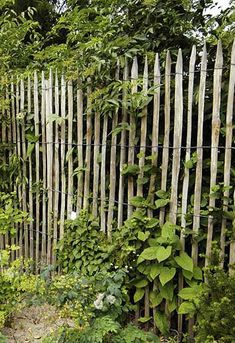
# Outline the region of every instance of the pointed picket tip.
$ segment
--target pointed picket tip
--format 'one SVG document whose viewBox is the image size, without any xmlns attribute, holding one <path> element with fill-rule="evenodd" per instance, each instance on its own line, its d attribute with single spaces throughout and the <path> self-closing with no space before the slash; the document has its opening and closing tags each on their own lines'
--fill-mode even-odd
<svg viewBox="0 0 235 343">
<path fill-rule="evenodd" d="M 219 40 L 217 46 L 216 59 L 215 63 L 215 67 L 216 69 L 221 68 L 222 68 L 223 64 L 223 53 L 222 44 L 221 40 Z"/>
<path fill-rule="evenodd" d="M 201 63 L 201 70 L 204 71 L 206 70 L 207 66 L 207 53 L 206 42 L 204 42 L 203 50 L 202 54 Z"/>
<path fill-rule="evenodd" d="M 234 39 L 232 48 L 231 59 L 231 64 L 234 65 L 235 63 L 235 39 Z"/>
<path fill-rule="evenodd" d="M 182 73 L 183 67 L 183 60 L 182 51 L 183 50 L 179 49 L 177 58 L 176 67 L 176 71 L 177 75 L 178 73 Z"/>
<path fill-rule="evenodd" d="M 196 60 L 196 47 L 197 46 L 193 45 L 190 58 L 190 65 L 194 67 Z"/>
<path fill-rule="evenodd" d="M 154 77 L 159 78 L 160 76 L 160 66 L 159 55 L 157 52 L 155 56 L 154 71 Z"/>
<path fill-rule="evenodd" d="M 131 72 L 131 79 L 138 79 L 138 63 L 137 56 L 135 56 L 133 62 Z"/>
</svg>

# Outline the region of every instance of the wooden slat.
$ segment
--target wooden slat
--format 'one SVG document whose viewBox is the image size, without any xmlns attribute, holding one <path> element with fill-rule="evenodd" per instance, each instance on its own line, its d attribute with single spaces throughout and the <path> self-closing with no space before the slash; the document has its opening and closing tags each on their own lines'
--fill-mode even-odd
<svg viewBox="0 0 235 343">
<path fill-rule="evenodd" d="M 59 210 L 60 178 L 59 147 L 59 126 L 57 122 L 55 122 L 55 136 L 54 143 L 55 141 L 54 148 L 54 171 L 53 176 L 54 174 L 53 188 L 56 190 L 53 195 L 53 231 L 53 241 L 52 260 L 52 264 L 55 264 L 56 261 L 56 257 L 54 251 L 58 237 L 58 230 Z M 56 71 L 55 78 L 55 88 L 54 92 L 55 100 L 55 114 L 60 117 L 60 107 L 59 88 L 59 84 L 58 75 Z"/>
<path fill-rule="evenodd" d="M 224 176 L 224 186 L 229 186 L 230 184 L 231 160 L 232 156 L 232 152 L 231 148 L 232 146 L 233 130 L 233 124 L 234 102 L 235 78 L 235 40 L 234 40 L 232 49 L 231 58 L 230 75 L 228 95 L 227 105 L 226 124 L 226 148 L 225 153 Z M 229 264 L 231 265 L 235 263 L 235 233 L 234 222 L 233 225 L 233 230 L 232 239 L 230 245 Z M 221 238 L 220 242 L 222 255 L 222 263 L 224 258 L 225 242 L 225 235 L 226 221 L 227 220 L 223 219 L 221 231 Z M 224 201 L 224 211 L 228 210 L 227 209 L 227 199 L 225 198 Z M 224 196 L 229 198 L 229 191 L 226 190 L 224 193 Z M 234 275 L 234 270 L 230 266 L 229 273 Z M 235 192 L 234 194 L 234 201 L 235 199 Z"/>
<path fill-rule="evenodd" d="M 122 175 L 123 165 L 125 164 L 126 158 L 126 138 L 127 134 L 126 129 L 123 129 L 121 133 L 120 146 L 121 144 L 120 153 L 120 158 L 119 169 L 120 173 L 119 180 L 118 203 L 118 227 L 121 227 L 123 223 L 123 213 L 124 191 L 124 175 Z M 129 71 L 127 60 L 125 60 L 125 64 L 123 76 L 123 85 L 124 83 L 123 92 L 123 102 L 126 102 L 127 94 L 127 89 L 126 91 L 128 81 Z M 127 111 L 125 107 L 123 107 L 122 112 L 122 122 L 125 123 L 127 122 Z"/>
<path fill-rule="evenodd" d="M 61 115 L 62 119 L 61 128 L 61 138 L 60 142 L 61 142 L 60 146 L 61 160 L 61 197 L 60 218 L 60 239 L 63 237 L 64 233 L 65 210 L 65 209 L 67 197 L 66 192 L 66 185 L 65 164 L 65 155 L 66 147 L 65 149 L 66 129 L 65 123 L 66 111 L 66 83 L 64 75 L 62 75 L 61 80 Z"/>
<path fill-rule="evenodd" d="M 172 173 L 171 188 L 170 211 L 170 219 L 172 223 L 176 223 L 177 218 L 178 200 L 178 186 L 180 167 L 181 148 L 182 138 L 183 111 L 183 66 L 182 53 L 181 49 L 179 49 L 176 66 L 175 87 L 175 103 L 174 126 L 174 131 L 173 154 Z"/>
<path fill-rule="evenodd" d="M 77 149 L 78 157 L 78 164 L 79 172 L 77 178 L 78 185 L 77 186 L 77 209 L 76 211 L 78 215 L 79 213 L 82 208 L 83 188 L 83 170 L 84 166 L 83 155 L 83 92 L 81 88 L 81 82 L 82 81 L 78 80 L 77 101 L 77 141 L 78 145 Z"/>
<path fill-rule="evenodd" d="M 130 113 L 130 123 L 129 138 L 128 159 L 128 166 L 130 166 L 134 164 L 135 153 L 135 149 L 136 127 L 136 118 L 135 113 Z M 138 66 L 137 57 L 135 57 L 133 63 L 131 73 L 131 79 L 132 87 L 131 92 L 134 97 L 136 92 L 137 94 Z M 134 193 L 134 179 L 131 175 L 128 178 L 128 211 L 127 215 L 129 219 L 133 211 L 133 207 L 130 204 L 132 197 L 133 199 Z"/>
<path fill-rule="evenodd" d="M 222 70 L 223 64 L 223 57 L 222 46 L 221 41 L 218 42 L 217 51 L 215 65 L 214 70 L 213 93 L 213 101 L 212 124 L 212 128 L 211 147 L 212 145 L 211 154 L 211 162 L 210 185 L 210 192 L 212 192 L 212 188 L 216 183 L 217 175 L 218 157 L 218 153 L 219 137 L 221 120 L 220 119 L 221 97 Z M 208 266 L 211 255 L 211 251 L 213 235 L 213 216 L 209 216 L 208 221 L 207 243 L 206 248 L 206 256 L 205 265 Z M 210 196 L 209 201 L 209 208 L 215 207 L 215 198 Z"/>
<path fill-rule="evenodd" d="M 203 148 L 202 150 L 203 142 L 203 128 L 204 118 L 205 96 L 206 85 L 207 69 L 207 56 L 206 45 L 205 43 L 203 50 L 201 61 L 200 80 L 199 90 L 198 111 L 197 136 L 197 151 L 196 149 L 197 156 L 196 175 L 195 179 L 194 198 L 194 206 L 193 229 L 194 235 L 198 234 L 200 226 L 200 217 L 201 199 L 202 183 L 203 161 Z M 196 239 L 194 239 L 192 245 L 192 257 L 195 265 L 197 265 L 198 257 L 198 243 Z"/>
<path fill-rule="evenodd" d="M 47 264 L 51 264 L 52 245 L 53 227 L 53 214 L 52 216 L 53 210 L 53 142 L 53 124 L 50 118 L 53 112 L 52 103 L 52 98 L 53 100 L 52 94 L 53 80 L 52 71 L 50 71 L 49 79 L 46 83 L 46 139 L 47 145 L 46 143 L 47 153 L 47 192 L 48 196 L 47 217 Z"/>
<path fill-rule="evenodd" d="M 139 167 L 140 171 L 137 182 L 137 196 L 143 196 L 143 183 L 142 183 L 144 175 L 144 170 L 143 170 L 145 163 L 146 144 L 147 130 L 147 121 L 148 109 L 146 105 L 142 111 L 141 123 L 140 142 L 140 148 L 139 152 L 140 154 L 139 163 Z M 144 96 L 147 96 L 148 88 L 148 62 L 147 57 L 146 55 L 144 67 L 143 82 L 143 92 Z"/>
<path fill-rule="evenodd" d="M 40 257 L 39 252 L 39 246 L 40 238 L 39 234 L 40 226 L 40 193 L 38 189 L 37 188 L 36 197 L 36 205 L 35 203 L 36 208 L 35 225 L 36 235 L 35 250 L 36 272 L 38 272 L 38 266 Z M 34 110 L 34 124 L 35 136 L 39 138 L 39 104 L 38 83 L 38 76 L 36 70 L 34 73 L 34 101 L 33 99 L 34 105 L 33 104 Z M 39 148 L 39 144 L 38 140 L 35 144 L 35 165 L 36 183 L 37 187 L 39 187 L 40 175 L 40 158 Z"/>
<path fill-rule="evenodd" d="M 188 197 L 189 179 L 190 173 L 189 168 L 186 167 L 186 163 L 190 160 L 191 156 L 192 126 L 193 103 L 194 95 L 194 80 L 196 57 L 196 48 L 197 47 L 193 46 L 190 58 L 189 69 L 188 97 L 187 120 L 186 146 L 185 164 L 184 173 L 183 185 L 182 194 L 182 205 L 181 226 L 182 228 L 180 237 L 181 243 L 181 251 L 185 251 L 185 235 L 186 223 L 185 216 L 187 212 L 188 202 Z M 183 326 L 183 316 L 178 314 L 178 331 L 182 334 Z M 179 278 L 179 291 L 184 287 L 184 278 L 181 272 Z M 191 322 L 189 326 L 191 327 Z M 178 302 L 181 303 L 181 301 Z"/>
<path fill-rule="evenodd" d="M 118 124 L 118 109 L 113 113 L 112 124 L 112 135 L 111 144 L 110 165 L 110 170 L 109 199 L 108 215 L 107 224 L 107 234 L 109 239 L 111 239 L 112 225 L 113 218 L 114 214 L 115 196 L 116 186 L 116 158 L 117 150 L 116 146 L 117 142 L 117 136 L 115 132 L 114 131 Z M 119 61 L 118 61 L 116 73 L 115 78 L 117 82 L 119 79 Z"/>
<path fill-rule="evenodd" d="M 90 171 L 91 165 L 91 149 L 92 129 L 92 121 L 91 100 L 91 91 L 90 80 L 88 80 L 87 95 L 87 106 L 86 135 L 86 146 L 85 167 L 85 176 L 84 193 L 83 206 L 86 210 L 88 208 L 89 204 L 90 183 L 90 175 L 91 169 Z"/>
<path fill-rule="evenodd" d="M 46 260 L 47 238 L 47 198 L 46 194 L 47 182 L 47 148 L 45 143 L 46 141 L 46 82 L 44 74 L 44 72 L 42 72 L 41 81 L 42 94 L 41 95 L 41 121 L 42 129 L 41 133 L 42 145 L 42 153 L 43 169 L 42 167 L 43 173 L 42 172 L 43 182 L 43 189 L 42 210 L 42 241 L 41 256 L 41 260 L 42 264 L 46 264 Z"/>
<path fill-rule="evenodd" d="M 23 171 L 22 190 L 22 208 L 24 212 L 27 212 L 27 200 L 26 185 L 27 179 L 26 154 L 26 145 L 25 126 L 25 122 L 26 118 L 25 117 L 26 113 L 25 108 L 25 86 L 24 81 L 22 78 L 20 81 L 20 113 L 22 114 L 21 131 L 21 136 L 22 140 L 21 144 L 22 150 L 22 167 Z M 29 254 L 29 239 L 28 241 L 29 236 L 28 225 L 25 221 L 23 224 L 23 229 L 22 238 L 24 246 L 24 252 L 25 258 L 28 258 Z"/>
<path fill-rule="evenodd" d="M 107 143 L 107 139 L 108 119 L 108 115 L 105 115 L 103 119 L 103 127 L 102 132 L 103 130 L 102 141 L 102 149 L 101 156 L 102 154 L 101 167 L 101 206 L 100 210 L 101 220 L 101 231 L 105 233 L 106 231 L 106 159 Z"/>
<path fill-rule="evenodd" d="M 34 259 L 34 225 L 33 221 L 34 217 L 33 204 L 33 195 L 32 191 L 33 179 L 33 171 L 32 158 L 32 154 L 30 154 L 28 158 L 29 160 L 29 175 L 28 179 L 29 185 L 29 193 L 28 191 L 29 197 L 29 214 L 31 221 L 30 220 L 29 231 L 29 255 L 31 259 Z M 27 95 L 27 109 L 29 114 L 31 114 L 32 109 L 31 90 L 31 81 L 30 76 L 28 76 Z M 29 142 L 28 145 L 29 147 Z"/>
<path fill-rule="evenodd" d="M 154 89 L 153 109 L 152 132 L 152 147 L 151 151 L 152 155 L 152 164 L 153 168 L 157 169 L 158 159 L 158 155 L 159 133 L 159 126 L 160 104 L 160 89 L 161 91 L 160 85 L 161 81 L 160 68 L 159 54 L 157 53 L 155 57 L 154 72 L 154 85 L 155 91 Z M 148 196 L 150 202 L 153 203 L 154 199 L 154 194 L 156 190 L 156 175 L 154 172 L 151 176 L 150 180 Z M 152 217 L 152 210 L 149 210 L 148 213 L 149 216 Z"/>
<path fill-rule="evenodd" d="M 189 72 L 188 96 L 187 122 L 186 147 L 185 163 L 190 160 L 191 156 L 191 151 L 192 129 L 192 115 L 193 109 L 194 87 L 194 76 L 195 72 L 196 54 L 196 48 L 197 47 L 193 46 L 190 59 Z M 185 250 L 184 228 L 186 228 L 186 224 L 185 215 L 187 212 L 188 199 L 189 177 L 190 173 L 189 172 L 189 168 L 185 167 L 184 170 L 183 188 L 182 193 L 182 207 L 181 226 L 183 229 L 181 232 L 181 244 L 182 250 Z"/>
<path fill-rule="evenodd" d="M 162 168 L 161 181 L 161 190 L 167 191 L 167 178 L 169 159 L 169 155 L 170 133 L 170 122 L 171 100 L 171 58 L 170 53 L 171 52 L 167 51 L 165 71 L 165 92 L 164 119 L 164 139 L 163 144 L 162 163 L 161 170 Z M 165 217 L 165 208 L 160 209 L 160 214 L 159 219 L 160 225 L 163 225 Z"/>
<path fill-rule="evenodd" d="M 70 218 L 72 210 L 73 210 L 73 152 L 72 154 L 73 148 L 72 144 L 73 132 L 73 85 L 72 80 L 68 81 L 68 150 L 67 154 L 68 166 L 68 187 L 67 208 L 67 217 Z"/>
<path fill-rule="evenodd" d="M 100 166 L 99 162 L 100 142 L 100 120 L 101 122 L 100 114 L 96 112 L 94 115 L 95 115 L 94 122 L 94 145 L 93 166 L 93 192 L 92 209 L 92 213 L 94 217 L 97 217 L 98 213 L 98 200 L 99 180 L 99 176 Z"/>
<path fill-rule="evenodd" d="M 15 88 L 13 80 L 13 78 L 12 77 L 11 86 L 11 93 L 10 97 L 11 101 L 11 112 L 12 130 L 12 141 L 14 144 L 14 148 L 13 152 L 16 156 L 17 152 L 17 144 L 16 125 L 16 115 L 15 110 L 16 112 L 15 95 Z M 14 245 L 14 243 L 17 247 L 18 238 L 16 233 L 16 237 L 12 237 L 11 242 L 12 245 Z M 12 253 L 11 257 L 13 261 L 15 259 L 17 255 L 16 252 L 12 252 Z M 17 193 L 17 186 L 15 180 L 14 181 L 14 192 Z M 15 229 L 18 230 L 17 224 L 16 226 L 15 224 Z"/>
</svg>

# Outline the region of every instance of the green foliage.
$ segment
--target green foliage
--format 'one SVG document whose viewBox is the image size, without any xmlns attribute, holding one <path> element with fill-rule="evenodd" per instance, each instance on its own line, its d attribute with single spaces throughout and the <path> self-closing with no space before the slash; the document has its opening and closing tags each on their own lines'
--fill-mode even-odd
<svg viewBox="0 0 235 343">
<path fill-rule="evenodd" d="M 235 329 L 233 324 L 235 309 L 235 277 L 230 275 L 218 267 L 215 267 L 206 272 L 206 277 L 207 283 L 205 284 L 203 292 L 201 293 L 198 305 L 198 315 L 196 327 L 196 342 L 202 342 L 209 343 L 216 342 L 227 343 L 234 342 L 235 338 Z"/>
<path fill-rule="evenodd" d="M 107 270 L 110 266 L 112 259 L 112 253 L 114 249 L 113 245 L 108 243 L 105 235 L 101 231 L 98 223 L 87 211 L 83 210 L 75 220 L 67 220 L 65 224 L 65 233 L 63 238 L 60 242 L 58 248 L 58 259 L 59 263 L 65 272 L 73 271 L 73 270 L 81 272 L 84 275 L 93 275 L 102 269 Z"/>
<path fill-rule="evenodd" d="M 0 233 L 3 234 L 9 233 L 13 236 L 16 232 L 16 225 L 24 222 L 30 220 L 28 219 L 28 215 L 27 213 L 20 210 L 16 207 L 17 202 L 16 199 L 16 194 L 14 193 L 7 194 L 7 193 L 0 192 Z"/>
</svg>

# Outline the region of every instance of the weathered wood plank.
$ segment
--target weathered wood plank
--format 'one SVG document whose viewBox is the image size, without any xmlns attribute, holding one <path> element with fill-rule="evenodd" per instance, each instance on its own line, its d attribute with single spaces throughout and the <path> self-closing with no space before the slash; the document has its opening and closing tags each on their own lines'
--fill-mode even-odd
<svg viewBox="0 0 235 343">
<path fill-rule="evenodd" d="M 219 137 L 221 120 L 220 119 L 221 97 L 221 93 L 223 65 L 223 58 L 222 45 L 221 41 L 218 42 L 217 51 L 215 65 L 214 70 L 213 93 L 213 101 L 212 122 L 212 126 L 211 147 L 212 145 L 211 154 L 211 161 L 210 184 L 210 192 L 212 192 L 212 188 L 216 183 L 217 175 L 218 157 L 218 153 Z M 211 255 L 211 251 L 213 235 L 213 216 L 209 216 L 208 221 L 207 243 L 206 248 L 206 254 L 205 265 L 208 266 Z M 215 207 L 215 198 L 210 196 L 209 201 L 209 208 Z"/>
<path fill-rule="evenodd" d="M 200 226 L 200 218 L 201 200 L 202 182 L 203 160 L 203 148 L 202 150 L 203 142 L 204 113 L 205 101 L 206 80 L 207 74 L 207 56 L 206 43 L 204 46 L 201 60 L 200 79 L 199 91 L 198 110 L 197 136 L 197 151 L 196 149 L 197 157 L 196 172 L 195 181 L 194 194 L 193 229 L 194 235 L 198 234 Z M 192 245 L 192 257 L 195 265 L 197 265 L 198 255 L 198 242 L 194 238 Z"/>
</svg>

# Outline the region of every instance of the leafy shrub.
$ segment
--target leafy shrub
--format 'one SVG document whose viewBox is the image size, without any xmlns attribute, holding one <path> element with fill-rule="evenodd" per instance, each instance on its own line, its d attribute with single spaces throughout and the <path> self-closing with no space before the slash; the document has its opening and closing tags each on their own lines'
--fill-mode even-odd
<svg viewBox="0 0 235 343">
<path fill-rule="evenodd" d="M 69 272 L 74 271 L 79 272 L 83 275 L 93 275 L 102 269 L 105 270 L 109 269 L 112 258 L 112 253 L 114 249 L 113 245 L 107 242 L 107 238 L 100 230 L 100 226 L 86 210 L 83 210 L 75 220 L 67 220 L 65 224 L 65 233 L 63 239 L 59 242 L 58 249 L 58 261 L 64 272 Z"/>
<path fill-rule="evenodd" d="M 45 338 L 42 343 L 158 343 L 160 342 L 157 336 L 149 332 L 145 332 L 132 325 L 128 325 L 124 330 L 119 323 L 108 316 L 103 316 L 98 318 L 94 319 L 90 326 L 81 331 L 75 329 L 63 328 L 59 330 L 54 336 Z"/>
<path fill-rule="evenodd" d="M 235 342 L 235 328 L 234 324 L 235 314 L 235 276 L 230 276 L 223 270 L 218 267 L 214 267 L 214 268 L 206 272 L 207 283 L 204 285 L 204 289 L 200 297 L 200 300 L 198 306 L 198 316 L 196 328 L 196 342 L 201 343 L 201 342 L 210 343 L 230 343 Z"/>
</svg>

